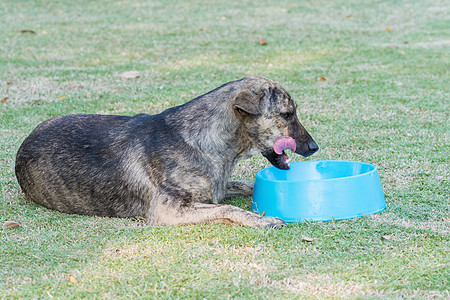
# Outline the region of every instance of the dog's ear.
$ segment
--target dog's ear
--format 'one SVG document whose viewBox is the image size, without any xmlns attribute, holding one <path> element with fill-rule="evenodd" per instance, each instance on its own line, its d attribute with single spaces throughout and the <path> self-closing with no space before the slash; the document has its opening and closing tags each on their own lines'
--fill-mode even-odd
<svg viewBox="0 0 450 300">
<path fill-rule="evenodd" d="M 233 104 L 233 108 L 251 115 L 259 115 L 261 114 L 260 107 L 260 102 L 261 98 L 256 96 L 255 94 L 248 90 L 243 90 L 245 91 L 240 92 L 236 97 Z"/>
</svg>

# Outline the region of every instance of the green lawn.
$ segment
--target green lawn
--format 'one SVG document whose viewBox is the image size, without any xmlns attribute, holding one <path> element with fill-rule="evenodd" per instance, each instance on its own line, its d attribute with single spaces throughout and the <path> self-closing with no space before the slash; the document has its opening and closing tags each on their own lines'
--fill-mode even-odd
<svg viewBox="0 0 450 300">
<path fill-rule="evenodd" d="M 10 220 L 20 223 L 21 228 L 0 230 L 0 298 L 209 298 L 355 298 L 450 297 L 449 189 L 450 7 L 447 1 L 355 1 L 267 1 L 104 1 L 38 1 L 0 0 L 0 223 Z M 183 103 L 224 83 L 248 75 L 266 76 L 280 83 L 297 100 L 300 119 L 321 147 L 320 151 L 309 159 L 357 160 L 375 164 L 379 169 L 387 204 L 386 210 L 379 214 L 345 221 L 293 224 L 280 230 L 260 230 L 216 224 L 168 227 L 146 227 L 141 219 L 118 219 L 67 215 L 48 210 L 27 201 L 21 193 L 14 174 L 14 157 L 23 139 L 42 121 L 52 116 L 73 113 L 129 114 L 161 112 L 165 108 Z M 261 155 L 238 164 L 234 178 L 253 179 L 255 172 L 269 164 Z M 118 74 L 131 70 L 141 71 L 138 79 L 122 79 Z M 236 198 L 228 202 L 249 209 L 250 198 Z M 313 242 L 303 242 L 302 236 L 314 238 Z M 260 46 L 259 36 L 268 42 Z M 304 159 L 293 155 L 292 160 Z"/>
</svg>

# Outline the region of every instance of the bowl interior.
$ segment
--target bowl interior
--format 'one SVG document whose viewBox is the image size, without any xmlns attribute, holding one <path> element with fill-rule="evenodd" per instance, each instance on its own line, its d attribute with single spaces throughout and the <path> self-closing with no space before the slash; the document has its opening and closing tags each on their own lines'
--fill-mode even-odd
<svg viewBox="0 0 450 300">
<path fill-rule="evenodd" d="M 377 169 L 373 165 L 365 163 L 348 161 L 309 161 L 311 162 L 291 163 L 291 169 L 288 171 L 278 169 L 274 167 L 267 168 L 260 171 L 257 174 L 261 180 L 278 181 L 290 181 L 294 182 L 303 181 L 312 181 L 336 179 L 358 176 L 372 172 L 373 172 Z"/>
</svg>

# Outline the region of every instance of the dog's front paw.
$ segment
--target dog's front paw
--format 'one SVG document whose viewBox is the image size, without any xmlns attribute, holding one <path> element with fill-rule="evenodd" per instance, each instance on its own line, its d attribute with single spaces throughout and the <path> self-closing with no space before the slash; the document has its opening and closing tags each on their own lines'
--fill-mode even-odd
<svg viewBox="0 0 450 300">
<path fill-rule="evenodd" d="M 279 228 L 287 226 L 287 223 L 281 219 L 276 217 L 261 217 L 260 221 L 258 225 L 259 228 Z"/>
</svg>

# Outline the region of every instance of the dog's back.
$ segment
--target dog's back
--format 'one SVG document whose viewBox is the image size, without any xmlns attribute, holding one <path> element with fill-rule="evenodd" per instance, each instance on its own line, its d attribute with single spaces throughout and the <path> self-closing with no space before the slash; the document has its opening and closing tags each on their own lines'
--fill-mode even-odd
<svg viewBox="0 0 450 300">
<path fill-rule="evenodd" d="M 40 124 L 25 140 L 19 149 L 16 159 L 16 174 L 19 184 L 28 198 L 42 205 L 62 212 L 104 216 L 130 216 L 139 215 L 143 208 L 139 205 L 139 201 L 127 202 L 116 200 L 130 197 L 139 198 L 139 191 L 134 191 L 131 186 L 124 190 L 117 185 L 127 185 L 120 173 L 127 172 L 122 168 L 124 157 L 127 153 L 126 149 L 133 148 L 132 139 L 127 139 L 126 145 L 122 141 L 128 133 L 124 130 L 126 124 L 134 119 L 133 117 L 121 116 L 87 115 L 67 115 L 52 118 Z M 109 147 L 111 143 L 115 144 L 114 151 Z"/>
</svg>

